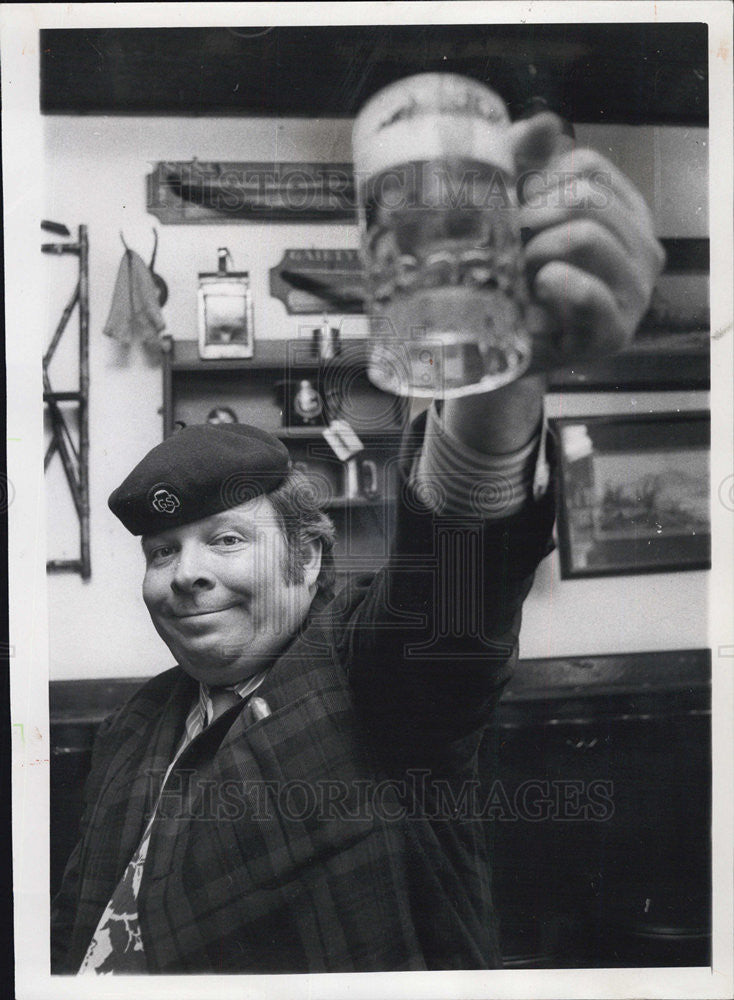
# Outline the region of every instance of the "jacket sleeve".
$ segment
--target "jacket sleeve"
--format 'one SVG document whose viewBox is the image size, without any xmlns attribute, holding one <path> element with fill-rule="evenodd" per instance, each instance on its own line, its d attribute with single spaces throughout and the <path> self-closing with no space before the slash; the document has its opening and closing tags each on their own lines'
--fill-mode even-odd
<svg viewBox="0 0 734 1000">
<path fill-rule="evenodd" d="M 522 604 L 532 585 L 536 566 L 553 548 L 551 537 L 555 509 L 553 481 L 543 498 L 530 501 L 514 516 L 498 520 L 437 515 L 424 505 L 409 483 L 408 471 L 422 439 L 424 419 L 412 426 L 404 442 L 400 471 L 400 493 L 389 560 L 374 579 L 342 598 L 343 631 L 340 638 L 340 653 L 361 711 L 377 737 L 388 738 L 393 748 L 443 745 L 461 740 L 485 726 L 517 659 Z"/>
</svg>

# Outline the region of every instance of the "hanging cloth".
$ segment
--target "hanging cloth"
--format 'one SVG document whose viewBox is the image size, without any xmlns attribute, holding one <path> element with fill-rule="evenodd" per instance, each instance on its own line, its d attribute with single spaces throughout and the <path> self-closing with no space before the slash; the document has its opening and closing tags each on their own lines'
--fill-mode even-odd
<svg viewBox="0 0 734 1000">
<path fill-rule="evenodd" d="M 159 303 L 159 292 L 149 268 L 136 252 L 127 248 L 123 255 L 118 272 L 109 313 L 103 332 L 122 343 L 129 345 L 135 338 L 147 343 L 156 343 L 159 335 L 165 326 Z"/>
</svg>

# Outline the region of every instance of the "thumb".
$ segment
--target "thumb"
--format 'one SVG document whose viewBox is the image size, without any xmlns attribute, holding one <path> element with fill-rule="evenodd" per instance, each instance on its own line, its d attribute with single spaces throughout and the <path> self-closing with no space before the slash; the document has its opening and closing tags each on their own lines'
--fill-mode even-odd
<svg viewBox="0 0 734 1000">
<path fill-rule="evenodd" d="M 565 150 L 569 141 L 565 124 L 562 118 L 550 111 L 544 111 L 527 119 L 522 119 L 512 124 L 510 131 L 517 177 L 526 171 L 543 168 L 553 156 Z"/>
</svg>

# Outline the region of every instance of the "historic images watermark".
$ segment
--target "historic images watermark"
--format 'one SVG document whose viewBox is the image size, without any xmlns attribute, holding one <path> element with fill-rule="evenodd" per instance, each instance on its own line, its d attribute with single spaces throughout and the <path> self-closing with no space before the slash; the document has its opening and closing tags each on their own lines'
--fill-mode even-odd
<svg viewBox="0 0 734 1000">
<path fill-rule="evenodd" d="M 556 167 L 521 171 L 516 178 L 490 164 L 469 161 L 448 165 L 437 162 L 406 162 L 373 175 L 351 170 L 347 164 L 333 164 L 243 163 L 163 162 L 151 165 L 156 175 L 166 179 L 166 183 L 149 183 L 148 204 L 149 211 L 165 209 L 182 200 L 202 204 L 223 215 L 260 214 L 266 219 L 277 205 L 278 213 L 323 213 L 332 207 L 357 212 L 358 191 L 368 191 L 371 209 L 389 212 L 441 208 L 446 211 L 487 210 L 505 207 L 517 199 L 533 208 L 556 207 L 599 210 L 608 206 L 613 188 L 612 175 L 591 159 L 580 177 L 578 163 L 566 170 L 562 158 Z"/>
<path fill-rule="evenodd" d="M 496 778 L 489 786 L 476 779 L 466 779 L 458 783 L 433 775 L 429 769 L 408 769 L 403 779 L 335 779 L 273 781 L 267 780 L 208 780 L 195 770 L 182 768 L 173 772 L 160 795 L 157 814 L 161 819 L 193 821 L 279 821 L 296 823 L 331 822 L 485 821 L 490 822 L 606 822 L 614 815 L 614 787 L 612 781 L 604 779 L 589 780 L 529 778 L 513 786 Z M 150 772 L 150 798 L 161 779 L 161 773 Z"/>
</svg>

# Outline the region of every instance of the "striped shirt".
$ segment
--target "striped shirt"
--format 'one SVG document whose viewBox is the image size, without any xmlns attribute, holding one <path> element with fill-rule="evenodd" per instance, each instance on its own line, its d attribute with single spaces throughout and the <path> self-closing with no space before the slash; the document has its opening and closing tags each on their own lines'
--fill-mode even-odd
<svg viewBox="0 0 734 1000">
<path fill-rule="evenodd" d="M 502 455 L 484 454 L 469 447 L 447 431 L 434 404 L 429 408 L 423 447 L 413 466 L 411 478 L 421 500 L 437 513 L 495 520 L 515 515 L 531 497 L 538 498 L 545 493 L 549 480 L 549 470 L 545 456 L 547 431 L 545 419 L 536 435 L 525 445 L 514 452 Z"/>
</svg>

